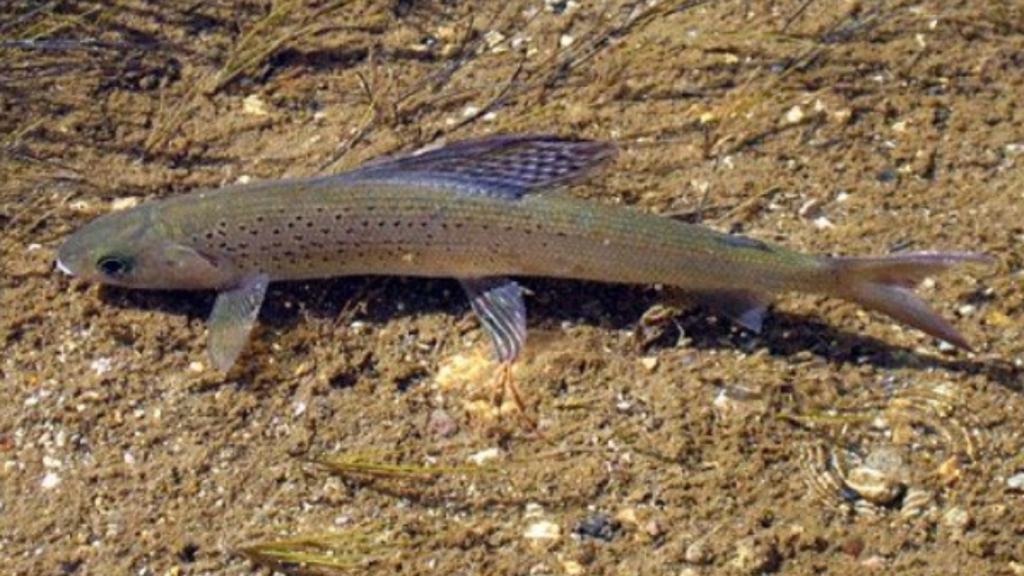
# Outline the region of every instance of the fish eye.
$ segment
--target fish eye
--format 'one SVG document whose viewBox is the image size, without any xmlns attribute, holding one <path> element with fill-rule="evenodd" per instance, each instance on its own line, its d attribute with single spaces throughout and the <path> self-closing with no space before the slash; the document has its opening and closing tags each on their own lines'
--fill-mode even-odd
<svg viewBox="0 0 1024 576">
<path fill-rule="evenodd" d="M 96 265 L 100 272 L 106 276 L 116 278 L 128 273 L 131 269 L 131 263 L 129 259 L 119 256 L 104 256 L 99 259 Z"/>
</svg>

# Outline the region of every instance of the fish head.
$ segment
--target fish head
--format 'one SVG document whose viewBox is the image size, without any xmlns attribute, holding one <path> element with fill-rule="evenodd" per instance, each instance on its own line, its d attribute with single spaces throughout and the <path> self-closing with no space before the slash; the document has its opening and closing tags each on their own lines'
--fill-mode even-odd
<svg viewBox="0 0 1024 576">
<path fill-rule="evenodd" d="M 167 225 L 160 221 L 156 205 L 143 206 L 102 216 L 71 235 L 58 250 L 57 267 L 64 272 L 88 281 L 136 289 L 198 290 L 223 288 L 237 282 L 238 274 L 229 264 L 175 240 Z"/>
</svg>

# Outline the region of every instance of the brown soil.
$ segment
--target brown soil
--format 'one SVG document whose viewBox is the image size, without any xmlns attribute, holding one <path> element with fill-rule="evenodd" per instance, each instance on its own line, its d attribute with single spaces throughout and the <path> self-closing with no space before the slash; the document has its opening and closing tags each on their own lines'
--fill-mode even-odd
<svg viewBox="0 0 1024 576">
<path fill-rule="evenodd" d="M 309 535 L 335 552 L 332 561 L 375 574 L 865 574 L 1024 574 L 1024 492 L 1012 486 L 1024 471 L 1024 300 L 1020 288 L 1024 267 L 1024 12 L 1016 2 L 891 1 L 671 2 L 641 2 L 255 1 L 182 3 L 14 1 L 0 20 L 0 263 L 0 398 L 0 572 L 17 575 L 270 573 L 270 565 L 243 553 L 247 546 Z M 973 355 L 948 350 L 927 337 L 840 301 L 796 296 L 779 299 L 761 336 L 740 331 L 699 311 L 659 315 L 657 289 L 529 279 L 531 352 L 517 375 L 538 432 L 488 411 L 486 343 L 455 282 L 358 278 L 273 286 L 243 367 L 226 378 L 203 366 L 208 294 L 130 292 L 85 285 L 53 270 L 54 252 L 66 234 L 128 199 L 147 200 L 237 181 L 336 172 L 378 156 L 444 139 L 528 130 L 616 140 L 625 150 L 613 167 L 570 193 L 641 210 L 675 214 L 805 251 L 865 255 L 903 248 L 984 250 L 999 259 L 992 269 L 963 268 L 933 280 L 921 292 L 978 347 Z M 901 453 L 904 463 L 887 480 L 897 494 L 855 504 L 857 472 L 831 470 L 882 453 Z M 347 458 L 340 474 L 311 462 Z M 356 460 L 399 467 L 354 471 Z"/>
</svg>

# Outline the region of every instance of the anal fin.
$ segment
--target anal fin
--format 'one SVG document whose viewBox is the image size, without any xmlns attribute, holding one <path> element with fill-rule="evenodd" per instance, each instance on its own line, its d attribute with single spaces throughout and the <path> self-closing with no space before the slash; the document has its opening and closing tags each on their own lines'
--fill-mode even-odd
<svg viewBox="0 0 1024 576">
<path fill-rule="evenodd" d="M 698 294 L 698 302 L 712 310 L 725 316 L 738 325 L 755 333 L 761 333 L 764 319 L 770 299 L 766 294 L 751 291 L 733 290 L 725 291 L 706 292 Z"/>
</svg>

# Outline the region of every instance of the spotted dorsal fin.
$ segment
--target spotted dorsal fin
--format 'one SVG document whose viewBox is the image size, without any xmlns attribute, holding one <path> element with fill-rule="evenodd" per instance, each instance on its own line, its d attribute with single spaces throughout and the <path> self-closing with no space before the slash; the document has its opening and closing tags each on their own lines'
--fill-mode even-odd
<svg viewBox="0 0 1024 576">
<path fill-rule="evenodd" d="M 422 152 L 382 159 L 338 176 L 347 181 L 373 181 L 402 183 L 451 188 L 459 192 L 515 199 L 531 191 L 553 187 L 578 180 L 602 163 L 614 156 L 616 149 L 611 143 L 543 135 L 513 135 L 489 137 L 462 141 Z"/>
</svg>

